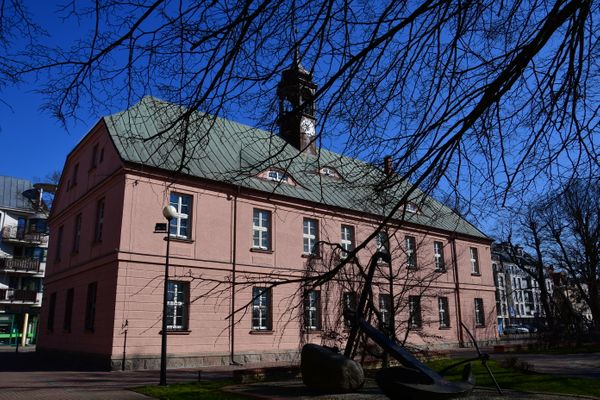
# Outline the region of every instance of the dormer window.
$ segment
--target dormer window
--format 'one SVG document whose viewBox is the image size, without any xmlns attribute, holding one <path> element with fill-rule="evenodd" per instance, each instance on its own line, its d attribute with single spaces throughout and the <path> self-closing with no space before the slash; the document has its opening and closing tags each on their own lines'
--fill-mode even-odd
<svg viewBox="0 0 600 400">
<path fill-rule="evenodd" d="M 406 204 L 406 211 L 412 213 L 418 213 L 419 210 L 417 205 L 414 203 L 412 202 L 410 202 Z"/>
<path fill-rule="evenodd" d="M 297 186 L 297 182 L 295 181 L 293 177 L 284 170 L 276 167 L 269 167 L 268 169 L 264 170 L 255 176 L 257 178 L 278 183 L 283 183 L 287 185 Z"/>
<path fill-rule="evenodd" d="M 341 177 L 340 175 L 334 168 L 330 167 L 322 167 L 319 171 L 319 172 L 321 175 L 336 179 L 341 179 Z"/>
<path fill-rule="evenodd" d="M 283 172 L 284 171 L 276 170 L 270 170 L 268 171 L 267 172 L 267 179 L 278 182 L 288 182 L 288 175 Z"/>
</svg>

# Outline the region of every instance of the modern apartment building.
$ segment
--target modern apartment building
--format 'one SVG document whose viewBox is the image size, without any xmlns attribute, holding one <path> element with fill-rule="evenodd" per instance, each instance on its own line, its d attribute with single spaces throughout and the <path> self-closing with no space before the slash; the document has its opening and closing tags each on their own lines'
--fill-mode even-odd
<svg viewBox="0 0 600 400">
<path fill-rule="evenodd" d="M 442 204 L 416 190 L 378 235 L 373 234 L 385 215 L 401 199 L 408 185 L 394 186 L 394 191 L 381 188 L 396 177 L 388 160 L 385 167 L 372 165 L 315 146 L 314 84 L 310 75 L 296 62 L 283 73 L 278 89 L 280 133 L 275 134 L 146 97 L 124 112 L 102 118 L 68 156 L 49 221 L 53 234 L 50 245 L 44 304 L 38 351 L 94 359 L 107 368 L 158 368 L 161 343 L 161 322 L 166 245 L 165 234 L 154 231 L 157 223 L 165 222 L 161 209 L 170 204 L 177 210 L 171 225 L 167 323 L 169 366 L 178 367 L 295 359 L 303 342 L 341 344 L 348 332 L 341 308 L 353 306 L 361 289 L 358 267 L 367 265 L 375 251 L 390 253 L 391 262 L 380 260 L 372 297 L 384 325 L 394 321 L 397 331 L 408 332 L 408 341 L 415 346 L 454 346 L 469 342 L 461 324 L 466 325 L 480 341 L 497 338 L 493 279 L 489 238 Z M 330 279 L 301 286 L 299 280 L 329 272 L 343 265 Z M 367 239 L 366 246 L 353 253 Z"/>
<path fill-rule="evenodd" d="M 492 267 L 494 271 L 496 286 L 496 304 L 499 332 L 503 333 L 503 328 L 509 325 L 516 325 L 523 324 L 535 327 L 543 326 L 545 317 L 544 310 L 541 303 L 540 296 L 541 291 L 537 280 L 532 277 L 535 272 L 536 260 L 519 246 L 513 246 L 504 242 L 499 244 L 494 244 L 492 248 Z M 551 297 L 554 287 L 552 279 L 549 275 L 546 279 L 546 286 Z"/>
<path fill-rule="evenodd" d="M 0 227 L 1 231 L 0 254 L 0 345 L 21 345 L 35 343 L 42 297 L 42 282 L 45 269 L 48 238 L 47 222 L 48 210 L 41 197 L 41 187 L 35 188 L 30 181 L 0 175 Z"/>
</svg>

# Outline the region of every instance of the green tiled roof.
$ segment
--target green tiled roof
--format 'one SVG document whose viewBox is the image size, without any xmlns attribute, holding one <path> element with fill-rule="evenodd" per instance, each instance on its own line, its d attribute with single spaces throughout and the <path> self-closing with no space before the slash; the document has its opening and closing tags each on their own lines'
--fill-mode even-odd
<svg viewBox="0 0 600 400">
<path fill-rule="evenodd" d="M 119 153 L 124 161 L 174 172 L 179 172 L 196 177 L 239 185 L 244 187 L 331 206 L 379 215 L 394 204 L 393 198 L 399 199 L 406 186 L 398 185 L 391 194 L 389 190 L 385 194 L 391 200 L 383 203 L 381 191 L 375 190 L 386 177 L 382 170 L 372 165 L 320 148 L 316 157 L 300 152 L 277 135 L 228 120 L 195 111 L 190 112 L 182 107 L 145 96 L 141 101 L 127 110 L 104 118 L 108 130 Z M 411 197 L 421 206 L 418 214 L 406 213 L 405 219 L 409 222 L 425 226 L 487 239 L 485 235 L 471 224 L 440 203 L 416 190 Z M 256 175 L 270 168 L 278 168 L 287 172 L 295 184 L 280 183 L 258 178 Z M 322 175 L 316 172 L 325 166 L 334 168 L 344 179 L 336 179 Z"/>
</svg>

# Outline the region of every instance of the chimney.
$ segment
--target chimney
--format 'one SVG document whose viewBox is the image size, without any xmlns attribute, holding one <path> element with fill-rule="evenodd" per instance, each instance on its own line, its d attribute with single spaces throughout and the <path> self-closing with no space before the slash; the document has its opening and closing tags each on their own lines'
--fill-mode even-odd
<svg viewBox="0 0 600 400">
<path fill-rule="evenodd" d="M 393 160 L 391 155 L 389 155 L 384 157 L 384 171 L 387 176 L 391 175 L 395 172 L 394 169 L 393 164 Z"/>
</svg>

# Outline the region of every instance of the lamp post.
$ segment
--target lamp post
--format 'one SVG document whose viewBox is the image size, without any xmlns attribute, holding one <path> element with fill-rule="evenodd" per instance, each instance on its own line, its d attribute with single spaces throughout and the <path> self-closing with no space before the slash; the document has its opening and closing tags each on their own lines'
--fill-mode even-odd
<svg viewBox="0 0 600 400">
<path fill-rule="evenodd" d="M 163 386 L 167 385 L 166 379 L 167 357 L 167 313 L 168 291 L 168 279 L 170 239 L 170 224 L 172 219 L 176 217 L 177 211 L 173 206 L 169 205 L 163 208 L 163 215 L 168 221 L 166 230 L 167 234 L 167 243 L 165 265 L 165 267 L 163 301 L 162 322 L 161 339 L 161 354 L 160 377 L 159 385 Z"/>
</svg>

